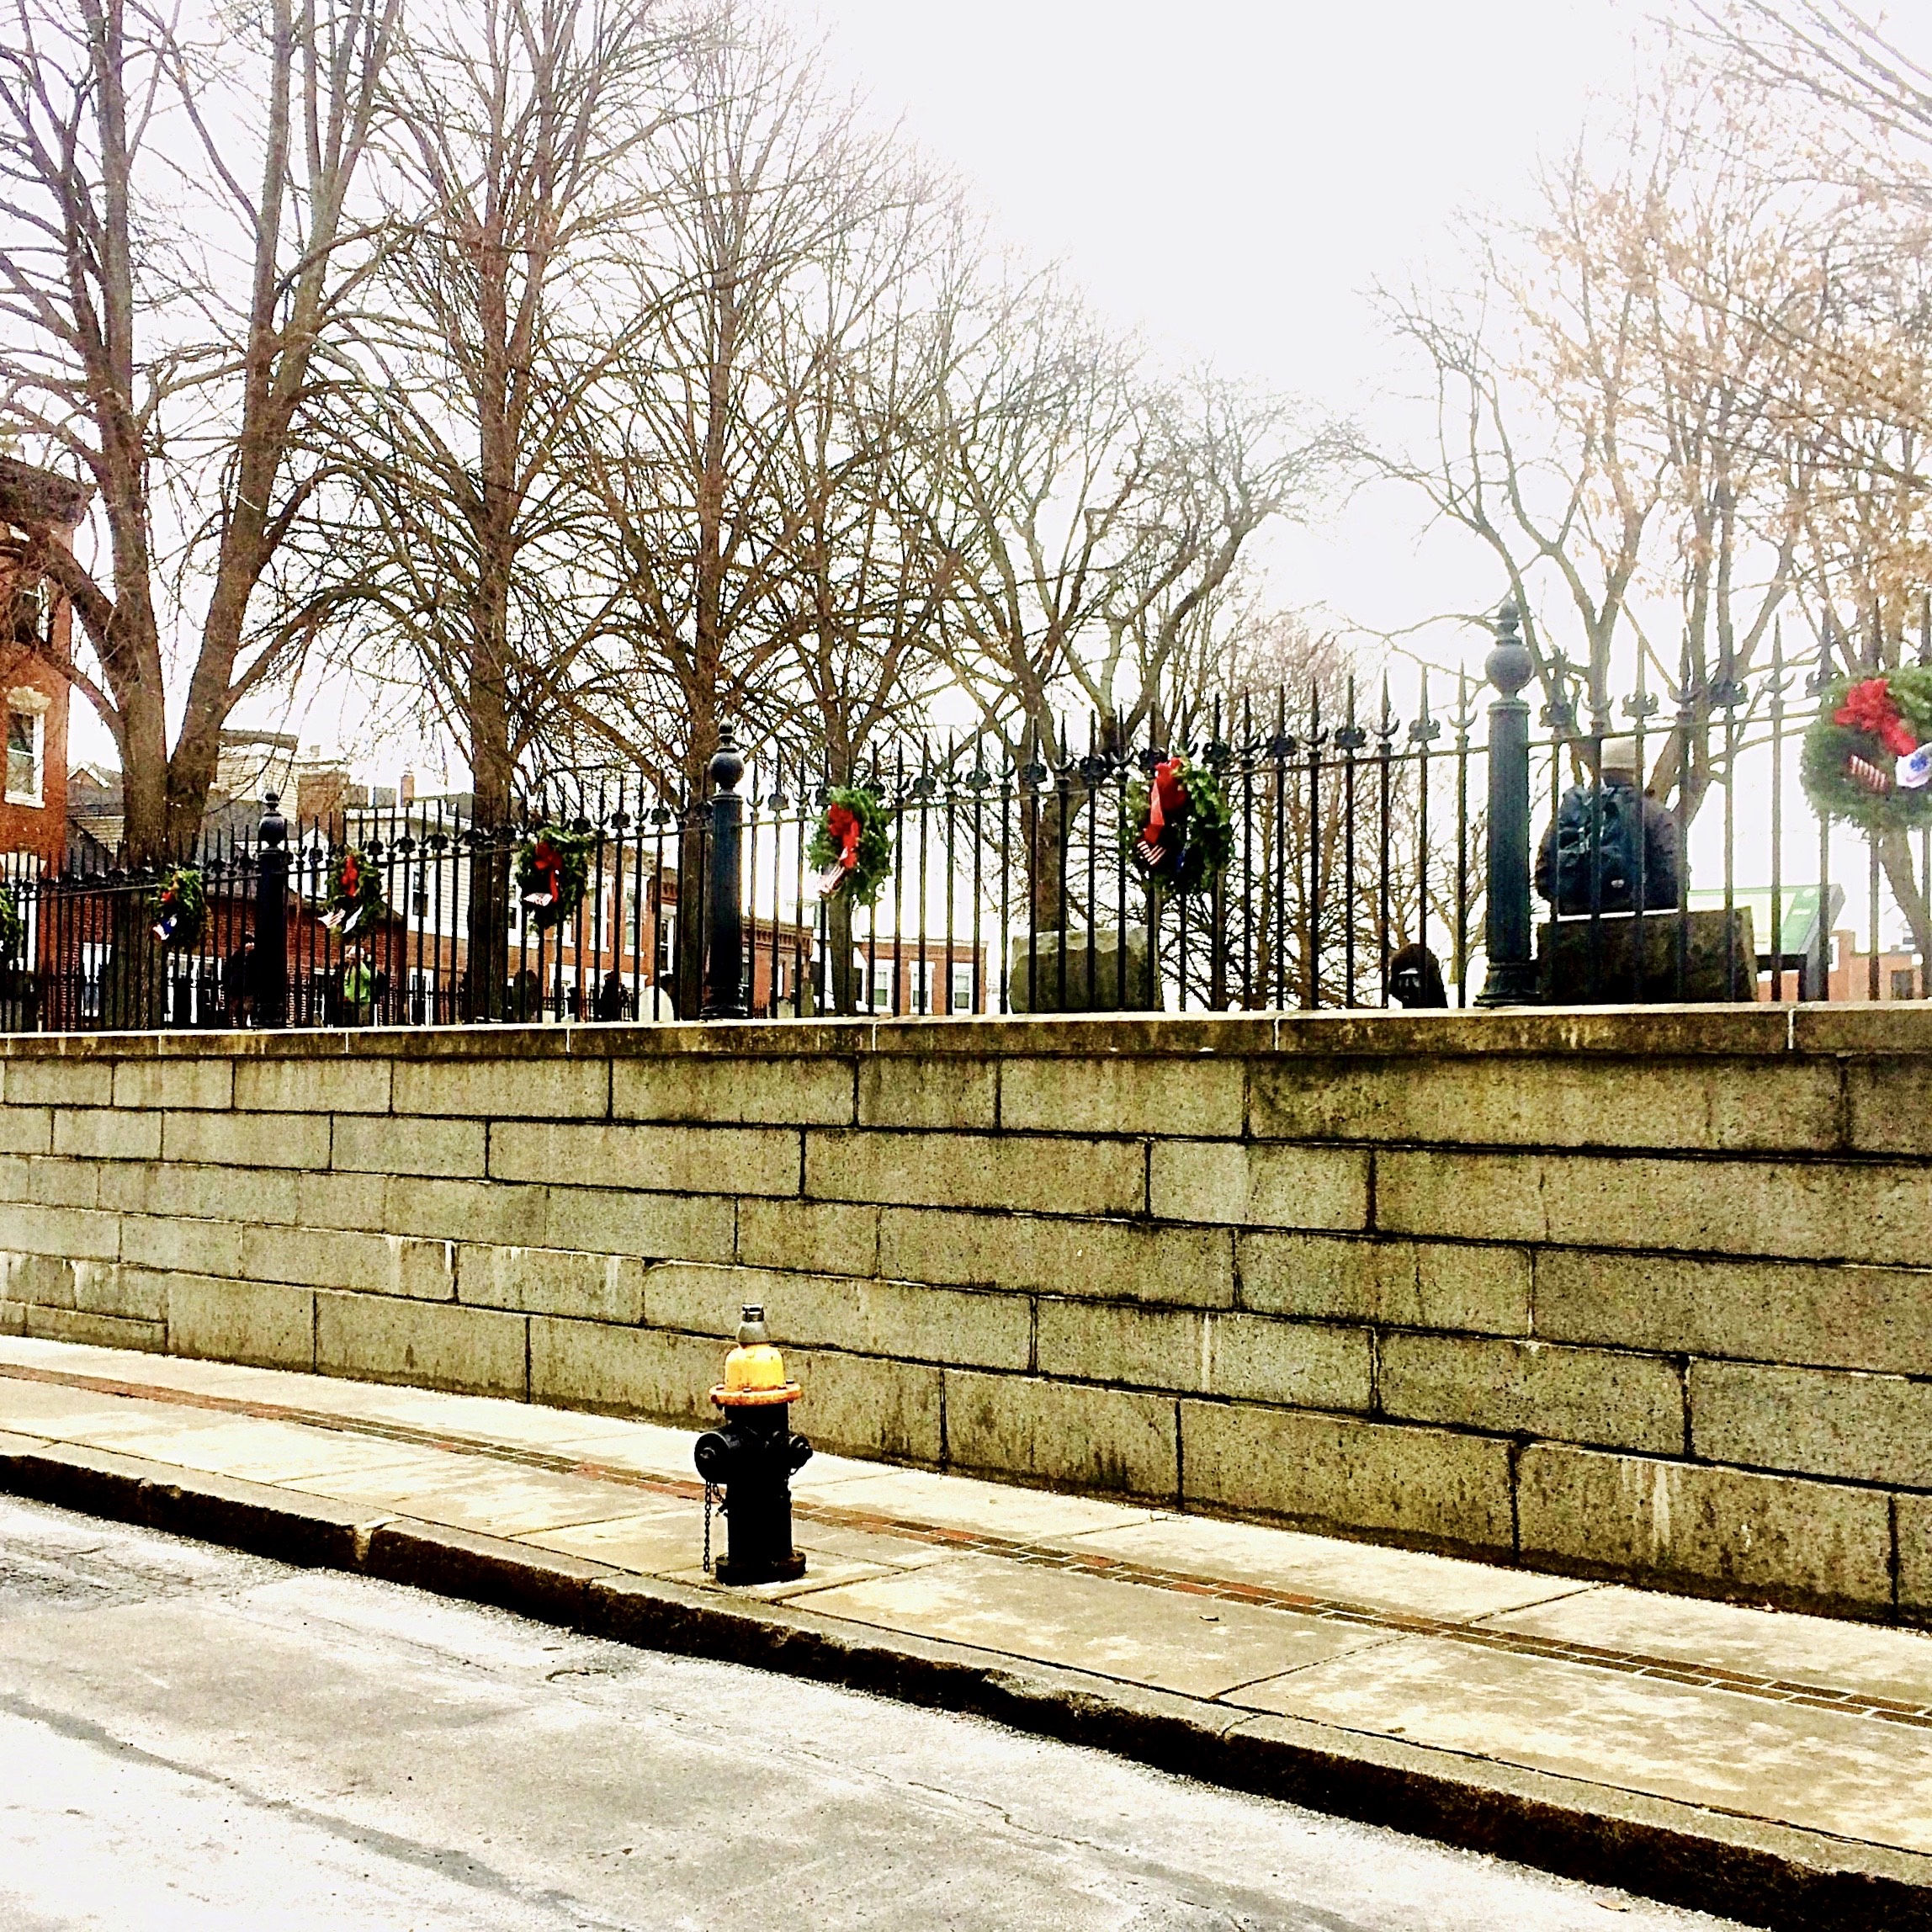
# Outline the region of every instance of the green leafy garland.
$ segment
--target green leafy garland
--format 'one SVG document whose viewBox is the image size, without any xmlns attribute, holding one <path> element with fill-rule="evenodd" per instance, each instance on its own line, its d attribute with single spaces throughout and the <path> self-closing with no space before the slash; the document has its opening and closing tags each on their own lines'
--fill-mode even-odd
<svg viewBox="0 0 1932 1932">
<path fill-rule="evenodd" d="M 575 914 L 586 889 L 594 835 L 546 824 L 517 848 L 516 874 L 519 893 L 533 926 L 542 931 L 561 926 Z"/>
<path fill-rule="evenodd" d="M 1914 666 L 1837 679 L 1823 691 L 1818 715 L 1806 730 L 1800 768 L 1807 795 L 1823 818 L 1848 821 L 1874 833 L 1932 825 L 1932 783 L 1901 783 L 1900 764 L 1917 749 L 1932 744 L 1932 666 Z"/>
<path fill-rule="evenodd" d="M 19 963 L 25 940 L 25 928 L 13 891 L 3 884 L 0 884 L 0 968 L 8 967 Z"/>
<path fill-rule="evenodd" d="M 198 867 L 180 865 L 165 872 L 148 905 L 154 937 L 162 945 L 178 949 L 191 948 L 199 941 L 204 924 L 206 906 L 203 877 Z"/>
<path fill-rule="evenodd" d="M 821 896 L 828 898 L 839 890 L 848 891 L 855 903 L 871 906 L 891 870 L 892 850 L 890 817 L 875 793 L 862 788 L 833 788 L 807 851 L 807 861 L 819 873 Z"/>
<path fill-rule="evenodd" d="M 323 923 L 346 936 L 378 923 L 388 912 L 379 871 L 358 847 L 348 847 L 338 855 L 330 873 Z"/>
<path fill-rule="evenodd" d="M 1154 783 L 1165 778 L 1177 781 L 1181 796 L 1180 812 L 1164 811 L 1165 823 L 1150 842 L 1149 836 L 1154 784 L 1139 780 L 1128 786 L 1124 840 L 1135 868 L 1144 879 L 1175 894 L 1191 894 L 1212 889 L 1214 880 L 1232 857 L 1234 842 L 1234 826 L 1221 784 L 1213 768 L 1178 754 L 1159 767 Z M 1149 857 L 1149 842 L 1159 856 Z"/>
</svg>

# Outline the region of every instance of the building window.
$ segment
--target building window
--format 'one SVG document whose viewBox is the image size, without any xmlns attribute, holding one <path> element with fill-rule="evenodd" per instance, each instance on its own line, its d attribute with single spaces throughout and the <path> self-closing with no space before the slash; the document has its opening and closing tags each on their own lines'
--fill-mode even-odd
<svg viewBox="0 0 1932 1932">
<path fill-rule="evenodd" d="M 44 714 L 8 708 L 7 721 L 7 762 L 5 799 L 8 803 L 38 807 L 43 804 Z"/>
<path fill-rule="evenodd" d="M 952 970 L 951 1010 L 956 1012 L 970 1012 L 973 1009 L 973 968 L 970 964 L 954 963 Z"/>
<path fill-rule="evenodd" d="M 1891 996 L 1893 1000 L 1912 1000 L 1917 998 L 1915 969 L 1908 968 L 1901 969 L 1894 969 L 1890 973 Z"/>
<path fill-rule="evenodd" d="M 873 991 L 872 1004 L 874 1010 L 889 1011 L 892 1008 L 894 992 L 894 968 L 895 962 L 890 959 L 874 960 L 873 966 Z"/>
</svg>

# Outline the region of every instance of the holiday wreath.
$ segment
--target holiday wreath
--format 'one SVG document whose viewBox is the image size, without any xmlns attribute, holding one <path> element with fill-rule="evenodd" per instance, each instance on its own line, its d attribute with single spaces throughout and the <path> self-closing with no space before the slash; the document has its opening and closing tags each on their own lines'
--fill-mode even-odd
<svg viewBox="0 0 1932 1932">
<path fill-rule="evenodd" d="M 874 792 L 861 788 L 833 788 L 808 849 L 807 858 L 817 871 L 820 895 L 828 899 L 841 889 L 848 890 L 856 903 L 871 905 L 891 869 L 892 842 L 889 816 Z"/>
<path fill-rule="evenodd" d="M 378 870 L 358 847 L 349 847 L 338 856 L 331 872 L 322 924 L 332 931 L 339 931 L 344 937 L 378 922 L 388 911 Z"/>
<path fill-rule="evenodd" d="M 1178 754 L 1157 764 L 1149 783 L 1136 783 L 1128 788 L 1128 835 L 1130 855 L 1143 878 L 1170 892 L 1185 894 L 1206 889 L 1233 855 L 1234 829 L 1220 785 L 1213 770 Z"/>
<path fill-rule="evenodd" d="M 205 896 L 201 872 L 193 866 L 180 866 L 165 872 L 149 905 L 153 937 L 162 945 L 179 948 L 193 947 L 200 936 L 205 916 Z"/>
<path fill-rule="evenodd" d="M 523 905 L 529 910 L 532 924 L 540 930 L 560 926 L 575 913 L 586 888 L 593 835 L 551 825 L 544 826 L 518 847 L 516 867 L 518 884 Z"/>
<path fill-rule="evenodd" d="M 1819 714 L 1806 731 L 1801 763 L 1806 794 L 1823 818 L 1849 820 L 1876 833 L 1932 824 L 1932 667 L 1918 665 L 1861 677 L 1838 679 L 1823 693 Z"/>
</svg>

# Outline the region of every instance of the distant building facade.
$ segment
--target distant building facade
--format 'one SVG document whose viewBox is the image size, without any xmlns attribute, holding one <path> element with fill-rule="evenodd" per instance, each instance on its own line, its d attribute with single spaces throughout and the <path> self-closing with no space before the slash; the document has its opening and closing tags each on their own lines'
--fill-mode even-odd
<svg viewBox="0 0 1932 1932">
<path fill-rule="evenodd" d="M 0 565 L 0 702 L 4 707 L 5 747 L 4 783 L 0 787 L 0 869 L 18 875 L 60 867 L 66 846 L 66 770 L 70 683 L 61 666 L 71 661 L 72 617 L 68 602 L 48 582 Z M 81 484 L 2 456 L 11 491 L 26 495 L 61 543 L 68 543 L 84 514 L 89 493 Z"/>
</svg>

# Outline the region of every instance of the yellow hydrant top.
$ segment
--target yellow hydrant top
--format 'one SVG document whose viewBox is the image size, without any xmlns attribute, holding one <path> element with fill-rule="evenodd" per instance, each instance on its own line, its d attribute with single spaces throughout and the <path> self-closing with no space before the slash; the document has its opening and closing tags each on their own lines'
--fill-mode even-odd
<svg viewBox="0 0 1932 1932">
<path fill-rule="evenodd" d="M 762 1307 L 748 1304 L 744 1307 L 735 1347 L 727 1355 L 724 1383 L 712 1391 L 714 1401 L 721 1406 L 748 1405 L 789 1402 L 803 1393 L 798 1384 L 788 1382 L 782 1352 L 769 1341 Z"/>
</svg>

